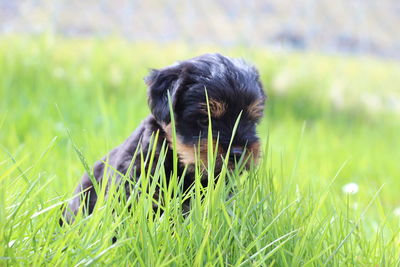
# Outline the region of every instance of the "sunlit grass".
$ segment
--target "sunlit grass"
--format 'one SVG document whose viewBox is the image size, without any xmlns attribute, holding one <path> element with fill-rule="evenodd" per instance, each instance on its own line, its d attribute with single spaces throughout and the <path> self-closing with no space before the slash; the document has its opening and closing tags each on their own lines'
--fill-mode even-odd
<svg viewBox="0 0 400 267">
<path fill-rule="evenodd" d="M 57 265 L 124 264 L 149 266 L 178 265 L 289 266 L 318 265 L 365 265 L 394 266 L 399 263 L 399 207 L 398 190 L 400 186 L 398 161 L 400 157 L 399 116 L 396 110 L 400 68 L 398 63 L 366 59 L 344 58 L 304 54 L 284 54 L 255 49 L 238 48 L 219 51 L 232 56 L 241 56 L 257 64 L 269 98 L 264 119 L 258 129 L 263 145 L 263 155 L 258 166 L 242 174 L 226 172 L 226 183 L 218 182 L 213 189 L 204 190 L 198 182 L 186 195 L 179 190 L 179 181 L 175 172 L 173 186 L 167 189 L 161 160 L 154 178 L 145 173 L 135 186 L 138 192 L 149 192 L 125 199 L 115 187 L 107 199 L 101 198 L 94 214 L 89 216 L 78 215 L 74 224 L 60 227 L 61 206 L 69 199 L 84 170 L 76 149 L 82 152 L 82 156 L 90 165 L 124 140 L 147 115 L 146 90 L 143 80 L 149 69 L 166 66 L 179 59 L 185 59 L 216 48 L 190 48 L 180 45 L 131 44 L 118 40 L 67 40 L 47 36 L 43 37 L 9 37 L 0 40 L 0 265 Z M 154 200 L 150 197 L 156 186 L 161 186 L 164 198 L 158 211 L 153 213 Z M 185 197 L 192 197 L 192 209 L 183 217 L 181 203 Z"/>
</svg>

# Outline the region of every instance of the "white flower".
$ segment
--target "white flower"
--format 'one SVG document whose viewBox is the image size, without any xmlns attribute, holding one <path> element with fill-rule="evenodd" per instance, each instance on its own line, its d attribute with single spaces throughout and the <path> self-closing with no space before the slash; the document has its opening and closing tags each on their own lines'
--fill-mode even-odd
<svg viewBox="0 0 400 267">
<path fill-rule="evenodd" d="M 354 183 L 349 183 L 345 185 L 344 185 L 342 189 L 344 193 L 349 194 L 355 194 L 359 191 L 359 187 L 358 184 Z"/>
<path fill-rule="evenodd" d="M 395 208 L 394 213 L 394 215 L 400 217 L 400 207 L 396 207 L 398 208 Z"/>
</svg>

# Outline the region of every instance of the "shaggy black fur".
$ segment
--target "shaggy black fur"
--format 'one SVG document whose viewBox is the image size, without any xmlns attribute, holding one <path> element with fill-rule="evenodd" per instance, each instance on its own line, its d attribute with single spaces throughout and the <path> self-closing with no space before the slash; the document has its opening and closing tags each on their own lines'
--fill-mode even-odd
<svg viewBox="0 0 400 267">
<path fill-rule="evenodd" d="M 105 157 L 93 166 L 93 176 L 100 185 L 104 176 L 108 180 L 112 175 L 116 175 L 118 184 L 120 179 L 112 168 L 122 174 L 126 174 L 138 145 L 146 156 L 152 134 L 159 132 L 156 150 L 156 158 L 161 152 L 163 141 L 167 144 L 167 154 L 164 164 L 166 175 L 170 174 L 173 168 L 172 155 L 170 115 L 168 103 L 168 91 L 171 97 L 176 125 L 177 141 L 177 151 L 179 158 L 179 173 L 181 174 L 185 165 L 190 166 L 184 178 L 184 189 L 188 188 L 193 182 L 193 176 L 194 152 L 200 149 L 200 159 L 207 162 L 207 137 L 208 117 L 205 91 L 207 91 L 212 122 L 213 140 L 218 139 L 219 145 L 217 149 L 219 155 L 224 156 L 227 152 L 232 133 L 233 127 L 240 113 L 241 117 L 235 134 L 230 152 L 230 158 L 229 167 L 233 168 L 235 163 L 235 157 L 242 155 L 251 155 L 253 159 L 257 159 L 259 152 L 258 138 L 256 134 L 256 125 L 262 116 L 265 99 L 265 95 L 256 68 L 241 60 L 229 58 L 218 54 L 207 54 L 175 64 L 159 70 L 153 70 L 145 80 L 148 87 L 148 97 L 151 113 L 131 135 L 124 143 L 114 149 Z M 64 214 L 67 221 L 72 221 L 79 208 L 81 201 L 85 199 L 87 212 L 92 212 L 97 200 L 97 196 L 88 174 L 84 174 L 81 182 L 75 191 L 76 196 L 70 203 Z M 140 157 L 136 157 L 129 175 L 134 181 L 140 176 Z M 222 167 L 221 160 L 217 158 L 217 166 L 216 171 Z M 112 167 L 106 169 L 105 162 Z M 130 188 L 126 188 L 128 196 Z"/>
</svg>

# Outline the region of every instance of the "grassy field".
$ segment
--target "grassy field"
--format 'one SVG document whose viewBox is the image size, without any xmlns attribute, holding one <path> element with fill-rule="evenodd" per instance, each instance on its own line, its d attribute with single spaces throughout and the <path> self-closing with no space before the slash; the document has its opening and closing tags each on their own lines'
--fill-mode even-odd
<svg viewBox="0 0 400 267">
<path fill-rule="evenodd" d="M 154 266 L 321 266 L 398 266 L 400 262 L 400 197 L 400 137 L 400 64 L 371 59 L 274 52 L 260 48 L 236 48 L 220 50 L 214 47 L 191 48 L 180 45 L 132 44 L 115 39 L 99 40 L 67 40 L 51 37 L 11 37 L 0 38 L 0 265 L 131 265 Z M 164 67 L 175 61 L 214 51 L 247 59 L 258 67 L 269 99 L 259 131 L 263 144 L 263 157 L 259 166 L 244 174 L 227 177 L 227 185 L 219 183 L 215 188 L 203 191 L 197 186 L 191 194 L 195 206 L 187 216 L 182 216 L 180 204 L 182 194 L 176 190 L 167 192 L 164 215 L 151 213 L 151 200 L 143 193 L 137 201 L 128 200 L 134 212 L 127 212 L 126 205 L 112 197 L 98 206 L 94 215 L 80 218 L 72 225 L 59 227 L 60 207 L 69 199 L 83 172 L 84 168 L 74 146 L 80 150 L 90 165 L 123 141 L 149 112 L 143 78 L 150 68 Z M 145 176 L 140 186 L 146 186 L 149 177 Z M 235 192 L 232 198 L 227 197 L 231 189 Z M 164 177 L 161 170 L 154 179 Z M 117 243 L 110 241 L 116 235 Z"/>
</svg>

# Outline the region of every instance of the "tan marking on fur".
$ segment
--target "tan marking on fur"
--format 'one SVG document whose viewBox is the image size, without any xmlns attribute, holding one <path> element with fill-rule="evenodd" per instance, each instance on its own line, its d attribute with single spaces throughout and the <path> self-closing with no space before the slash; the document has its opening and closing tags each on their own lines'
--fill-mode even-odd
<svg viewBox="0 0 400 267">
<path fill-rule="evenodd" d="M 260 144 L 258 141 L 254 143 L 249 147 L 249 152 L 251 155 L 254 163 L 257 164 L 259 160 L 260 156 Z"/>
<path fill-rule="evenodd" d="M 223 116 L 225 114 L 227 106 L 226 103 L 217 101 L 213 99 L 209 99 L 209 105 L 210 109 L 211 117 L 215 118 L 219 118 Z M 200 109 L 202 113 L 207 114 L 208 114 L 207 103 L 200 103 Z"/>
<path fill-rule="evenodd" d="M 208 142 L 206 139 L 200 141 L 200 158 L 203 163 L 206 164 L 208 163 Z M 214 154 L 217 150 L 217 157 L 216 161 L 218 161 L 220 157 L 220 156 L 224 154 L 223 151 L 222 147 L 218 144 L 218 147 L 216 147 L 217 143 L 217 139 L 213 139 L 213 150 Z"/>
<path fill-rule="evenodd" d="M 176 147 L 178 156 L 181 162 L 185 164 L 194 164 L 195 162 L 195 152 L 194 147 L 185 144 L 181 142 L 181 138 L 177 134 L 176 143 Z M 163 125 L 163 129 L 166 133 L 166 137 L 170 147 L 172 148 L 173 144 L 172 129 L 171 124 L 167 124 L 169 125 Z"/>
<path fill-rule="evenodd" d="M 225 155 L 223 148 L 218 144 L 218 147 L 217 144 L 217 140 L 213 138 L 213 153 L 216 154 L 214 169 L 215 172 L 218 173 L 221 171 L 223 164 L 223 158 Z M 203 171 L 207 170 L 208 166 L 208 141 L 205 139 L 200 141 L 200 152 L 199 150 L 201 165 L 201 170 Z M 208 179 L 208 177 L 204 171 L 201 180 Z"/>
<path fill-rule="evenodd" d="M 262 116 L 263 114 L 263 101 L 261 100 L 256 100 L 248 106 L 247 111 L 250 118 L 255 119 L 256 119 Z"/>
<path fill-rule="evenodd" d="M 200 140 L 200 144 L 189 145 L 182 143 L 181 138 L 177 134 L 176 146 L 179 159 L 180 163 L 188 167 L 187 171 L 191 172 L 195 172 L 196 155 L 200 155 L 200 169 L 203 173 L 201 180 L 208 179 L 207 173 L 208 161 L 208 142 L 206 139 Z M 246 161 L 246 168 L 250 168 L 252 163 L 257 164 L 259 160 L 260 156 L 260 142 L 255 142 L 246 149 L 246 153 L 245 157 Z M 217 154 L 214 169 L 216 174 L 221 171 L 226 153 L 220 145 L 216 146 L 217 141 L 213 139 L 214 150 Z M 171 124 L 163 125 L 163 126 L 169 145 L 172 149 L 173 144 L 172 137 L 172 131 Z M 236 167 L 234 163 L 228 160 L 227 167 L 232 170 Z"/>
<path fill-rule="evenodd" d="M 187 164 L 195 164 L 196 160 L 196 154 L 198 154 L 200 158 L 200 162 L 202 169 L 206 168 L 208 163 L 208 141 L 206 140 L 200 140 L 200 144 L 199 145 L 195 145 L 195 144 L 192 146 L 180 143 L 177 137 L 177 152 L 180 159 L 182 163 Z M 217 161 L 216 159 L 217 163 L 221 155 L 223 155 L 223 150 L 221 146 L 215 147 L 217 141 L 213 139 L 214 149 L 217 149 Z M 196 151 L 199 150 L 198 152 Z"/>
<path fill-rule="evenodd" d="M 205 170 L 207 168 L 208 160 L 208 144 L 207 140 L 200 140 L 200 144 L 195 145 L 188 145 L 181 142 L 181 138 L 177 135 L 176 145 L 177 151 L 178 156 L 181 163 L 188 166 L 190 171 L 194 171 L 194 166 L 196 162 L 196 154 L 199 154 L 200 158 L 201 170 Z M 222 147 L 219 144 L 217 148 L 215 148 L 216 142 L 217 141 L 213 139 L 214 149 L 217 149 L 217 155 L 215 169 L 218 170 L 222 167 L 222 162 L 221 155 L 224 155 Z M 166 134 L 166 137 L 171 149 L 173 147 L 173 143 L 171 123 L 167 125 L 163 125 L 162 127 Z M 199 149 L 199 152 L 196 151 Z"/>
</svg>

